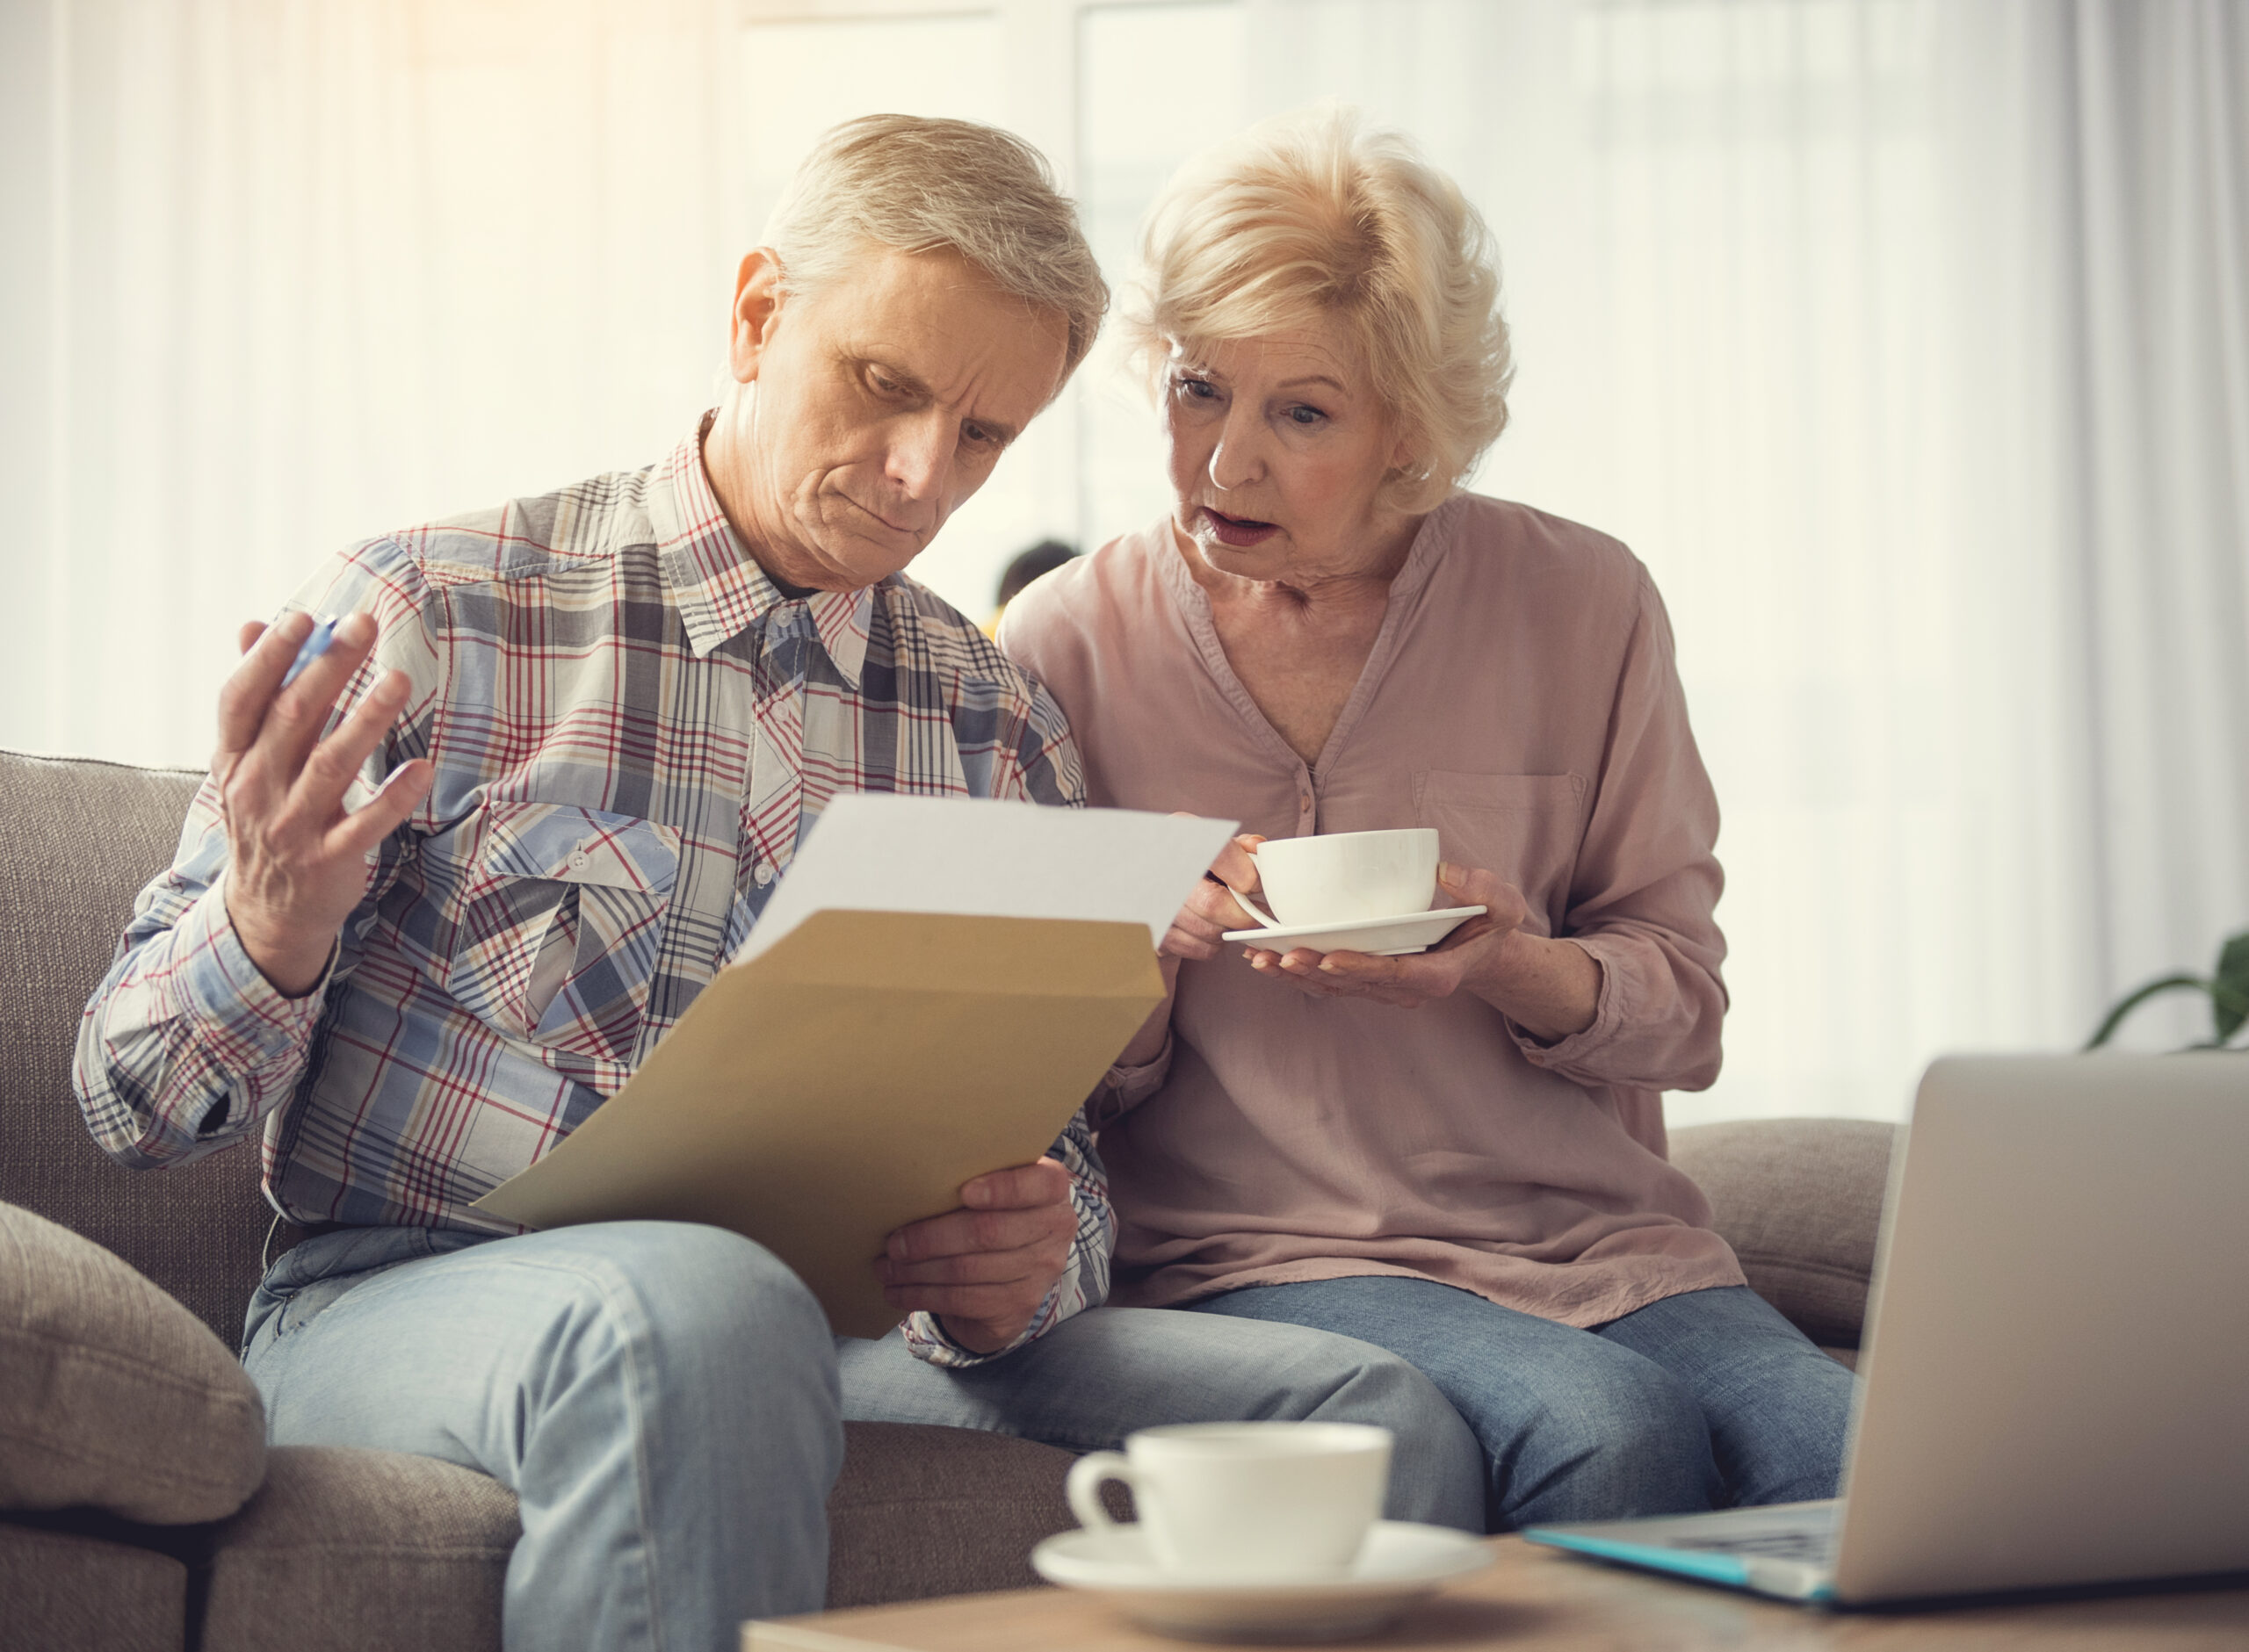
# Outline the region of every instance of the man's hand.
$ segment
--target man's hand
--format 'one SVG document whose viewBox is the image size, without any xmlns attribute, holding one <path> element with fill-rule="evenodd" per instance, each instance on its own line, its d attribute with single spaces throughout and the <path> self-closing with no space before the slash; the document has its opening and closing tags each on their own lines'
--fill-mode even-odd
<svg viewBox="0 0 2249 1652">
<path fill-rule="evenodd" d="M 319 982 L 339 929 L 368 888 L 367 854 L 405 819 L 432 784 L 433 766 L 418 759 L 391 773 L 378 794 L 353 813 L 343 810 L 344 793 L 397 718 L 410 689 L 402 671 L 384 675 L 333 732 L 320 738 L 337 696 L 372 650 L 378 629 L 368 615 L 353 614 L 340 621 L 329 646 L 285 689 L 281 682 L 315 623 L 309 615 L 291 614 L 272 628 L 247 624 L 238 637 L 243 657 L 220 695 L 219 747 L 212 763 L 229 842 L 224 894 L 229 919 L 247 954 L 278 990 L 294 997 Z"/>
<path fill-rule="evenodd" d="M 936 1312 L 951 1338 L 975 1353 L 993 1353 L 1007 1346 L 1023 1333 L 1068 1261 L 1077 1226 L 1067 1171 L 1050 1157 L 1035 1164 L 992 1172 L 962 1186 L 962 1208 L 901 1227 L 889 1236 L 886 1253 L 873 1264 L 889 1304 L 901 1309 Z"/>
</svg>

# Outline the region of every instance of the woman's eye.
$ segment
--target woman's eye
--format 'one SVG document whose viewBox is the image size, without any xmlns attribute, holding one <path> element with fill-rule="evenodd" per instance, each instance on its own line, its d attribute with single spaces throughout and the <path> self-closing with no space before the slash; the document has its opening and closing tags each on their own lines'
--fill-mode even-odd
<svg viewBox="0 0 2249 1652">
<path fill-rule="evenodd" d="M 1324 421 L 1326 416 L 1320 410 L 1308 406 L 1299 405 L 1289 408 L 1287 415 L 1290 420 L 1300 427 L 1309 428 Z"/>
<path fill-rule="evenodd" d="M 1180 376 L 1174 379 L 1174 391 L 1187 400 L 1207 400 L 1215 399 L 1218 393 L 1216 387 L 1207 380 L 1190 376 Z"/>
</svg>

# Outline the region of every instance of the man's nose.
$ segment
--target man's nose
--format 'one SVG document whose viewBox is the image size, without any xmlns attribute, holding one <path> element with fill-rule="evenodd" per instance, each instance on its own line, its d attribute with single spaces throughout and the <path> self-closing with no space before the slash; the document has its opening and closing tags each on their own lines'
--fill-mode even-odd
<svg viewBox="0 0 2249 1652">
<path fill-rule="evenodd" d="M 1209 461 L 1209 474 L 1215 487 L 1224 491 L 1237 488 L 1258 479 L 1263 472 L 1262 422 L 1238 402 L 1231 406 Z"/>
<path fill-rule="evenodd" d="M 889 480 L 909 499 L 918 502 L 934 501 L 942 486 L 955 447 L 951 421 L 940 414 L 902 421 L 890 444 L 886 473 Z"/>
</svg>

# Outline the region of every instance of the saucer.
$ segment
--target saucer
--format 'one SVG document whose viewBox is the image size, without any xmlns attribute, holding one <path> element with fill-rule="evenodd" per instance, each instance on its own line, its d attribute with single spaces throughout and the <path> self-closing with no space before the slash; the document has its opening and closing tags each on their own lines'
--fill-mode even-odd
<svg viewBox="0 0 2249 1652">
<path fill-rule="evenodd" d="M 1381 1520 L 1373 1526 L 1358 1558 L 1348 1569 L 1332 1576 L 1261 1582 L 1165 1570 L 1153 1564 L 1145 1537 L 1128 1526 L 1107 1533 L 1078 1529 L 1045 1539 L 1032 1552 L 1032 1566 L 1049 1582 L 1098 1594 L 1145 1629 L 1179 1638 L 1243 1641 L 1328 1641 L 1370 1634 L 1389 1625 L 1415 1601 L 1490 1565 L 1493 1556 L 1483 1541 L 1451 1528 Z"/>
<path fill-rule="evenodd" d="M 1384 956 L 1402 956 L 1421 952 L 1441 941 L 1463 922 L 1488 910 L 1479 905 L 1394 916 L 1305 926 L 1284 926 L 1224 932 L 1223 940 L 1282 953 L 1302 947 L 1320 952 L 1348 950 Z"/>
</svg>

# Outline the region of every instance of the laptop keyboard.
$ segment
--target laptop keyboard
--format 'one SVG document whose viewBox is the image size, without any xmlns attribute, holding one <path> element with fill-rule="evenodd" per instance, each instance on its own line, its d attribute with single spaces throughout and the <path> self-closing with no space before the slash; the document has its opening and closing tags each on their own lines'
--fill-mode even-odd
<svg viewBox="0 0 2249 1652">
<path fill-rule="evenodd" d="M 1690 1538 L 1678 1535 L 1668 1540 L 1668 1547 L 1722 1552 L 1825 1565 L 1832 1559 L 1835 1533 L 1827 1530 L 1789 1532 Z"/>
</svg>

